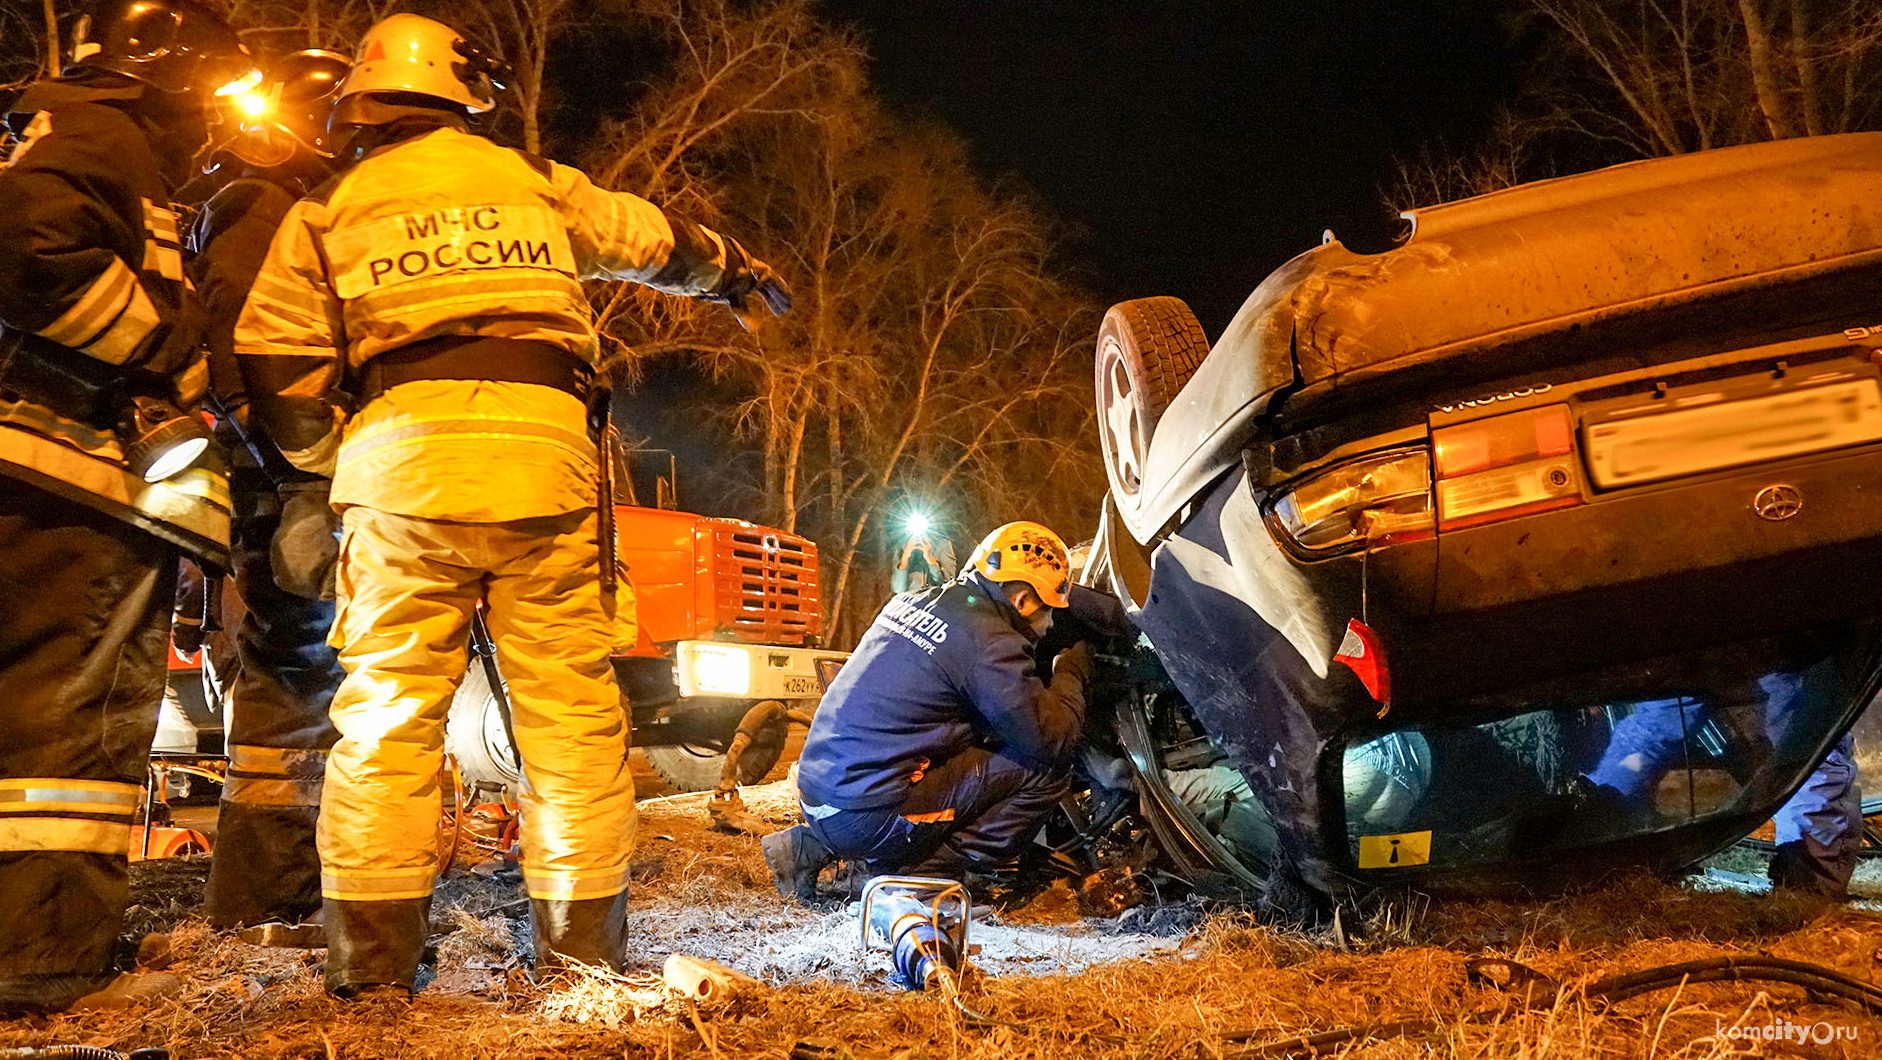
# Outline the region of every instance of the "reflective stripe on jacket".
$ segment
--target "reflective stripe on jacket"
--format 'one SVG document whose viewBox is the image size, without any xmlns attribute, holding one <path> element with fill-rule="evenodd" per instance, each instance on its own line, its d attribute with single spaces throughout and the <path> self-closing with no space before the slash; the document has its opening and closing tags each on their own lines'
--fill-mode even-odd
<svg viewBox="0 0 1882 1060">
<path fill-rule="evenodd" d="M 275 239 L 237 325 L 235 347 L 256 406 L 291 462 L 334 477 L 332 500 L 420 518 L 488 522 L 558 514 L 593 505 L 594 454 L 580 401 L 549 387 L 518 383 L 423 381 L 394 386 L 348 423 L 334 392 L 374 356 L 423 340 L 449 336 L 485 336 L 548 343 L 593 364 L 597 353 L 592 311 L 580 284 L 585 277 L 632 280 L 676 294 L 709 294 L 744 257 L 738 245 L 632 195 L 599 190 L 581 171 L 498 146 L 458 128 L 442 126 L 382 148 L 294 208 Z"/>
</svg>

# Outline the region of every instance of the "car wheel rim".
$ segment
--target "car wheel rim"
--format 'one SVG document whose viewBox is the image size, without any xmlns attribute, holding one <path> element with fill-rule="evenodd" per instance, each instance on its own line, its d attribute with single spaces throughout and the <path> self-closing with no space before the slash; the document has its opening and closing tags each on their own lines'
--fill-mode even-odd
<svg viewBox="0 0 1882 1060">
<path fill-rule="evenodd" d="M 1123 498 L 1136 498 L 1142 486 L 1142 468 L 1145 451 L 1143 419 L 1137 396 L 1136 381 L 1115 339 L 1108 339 L 1104 347 L 1104 392 L 1100 397 L 1104 454 L 1115 491 Z"/>
<path fill-rule="evenodd" d="M 510 780 L 518 779 L 514 754 L 504 726 L 500 708 L 494 695 L 488 695 L 485 701 L 482 730 L 484 746 L 489 759 L 498 772 Z"/>
</svg>

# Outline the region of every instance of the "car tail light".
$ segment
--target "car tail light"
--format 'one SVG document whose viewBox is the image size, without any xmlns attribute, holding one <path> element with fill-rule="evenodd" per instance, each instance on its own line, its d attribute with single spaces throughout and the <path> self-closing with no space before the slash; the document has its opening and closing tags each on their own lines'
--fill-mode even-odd
<svg viewBox="0 0 1882 1060">
<path fill-rule="evenodd" d="M 1439 530 L 1451 530 L 1583 503 L 1573 452 L 1573 421 L 1567 406 L 1558 404 L 1438 429 L 1433 432 Z"/>
<path fill-rule="evenodd" d="M 1309 478 L 1279 498 L 1272 510 L 1281 527 L 1298 546 L 1310 550 L 1331 550 L 1363 541 L 1377 543 L 1432 532 L 1429 451 L 1421 447 L 1376 455 L 1334 467 Z"/>
</svg>

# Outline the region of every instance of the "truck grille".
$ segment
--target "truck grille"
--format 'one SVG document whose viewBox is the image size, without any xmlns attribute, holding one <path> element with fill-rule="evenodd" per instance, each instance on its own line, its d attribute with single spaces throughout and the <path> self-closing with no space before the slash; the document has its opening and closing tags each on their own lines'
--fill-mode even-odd
<svg viewBox="0 0 1882 1060">
<path fill-rule="evenodd" d="M 712 521 L 710 559 L 712 569 L 713 625 L 721 634 L 729 632 L 742 642 L 802 645 L 822 632 L 816 545 L 799 536 L 738 523 Z"/>
</svg>

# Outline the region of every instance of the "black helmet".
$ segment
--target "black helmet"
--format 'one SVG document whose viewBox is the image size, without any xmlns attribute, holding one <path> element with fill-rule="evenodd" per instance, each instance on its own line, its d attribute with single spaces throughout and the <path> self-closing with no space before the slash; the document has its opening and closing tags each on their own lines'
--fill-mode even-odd
<svg viewBox="0 0 1882 1060">
<path fill-rule="evenodd" d="M 312 49 L 289 54 L 271 64 L 259 87 L 226 98 L 223 128 L 233 127 L 219 147 L 253 165 L 266 167 L 284 164 L 303 150 L 328 158 L 332 157 L 328 134 L 328 118 L 340 85 L 351 65 L 349 58 L 334 52 Z"/>
<path fill-rule="evenodd" d="M 79 22 L 74 47 L 74 67 L 83 70 L 99 70 L 124 75 L 171 94 L 204 89 L 222 95 L 255 85 L 260 73 L 234 31 L 214 13 L 194 0 L 99 0 Z"/>
</svg>

